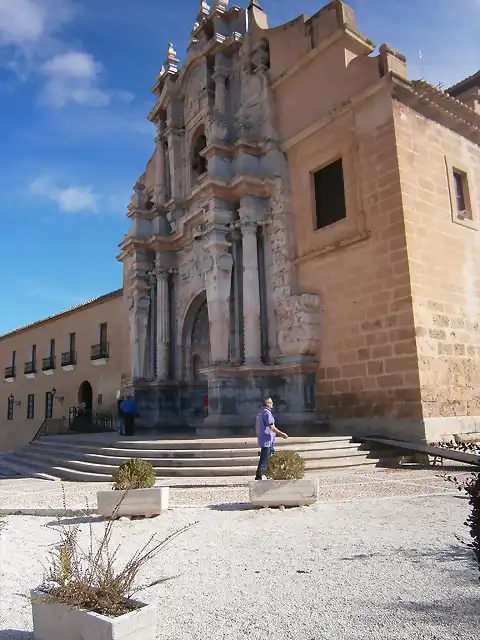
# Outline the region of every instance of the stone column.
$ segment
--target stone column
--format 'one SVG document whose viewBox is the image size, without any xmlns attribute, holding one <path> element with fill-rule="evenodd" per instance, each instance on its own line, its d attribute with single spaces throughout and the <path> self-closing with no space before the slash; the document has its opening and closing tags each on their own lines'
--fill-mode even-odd
<svg viewBox="0 0 480 640">
<path fill-rule="evenodd" d="M 166 201 L 166 182 L 165 159 L 165 122 L 162 120 L 157 123 L 157 136 L 155 140 L 156 146 L 155 180 L 155 190 L 154 195 L 156 206 L 163 206 Z"/>
<path fill-rule="evenodd" d="M 169 371 L 169 345 L 170 341 L 169 328 L 169 303 L 168 280 L 168 270 L 160 266 L 158 257 L 157 255 L 155 273 L 157 281 L 157 354 L 157 378 L 160 380 L 167 380 Z"/>
<path fill-rule="evenodd" d="M 245 364 L 261 364 L 261 316 L 257 242 L 257 222 L 250 219 L 242 219 L 241 224 L 243 239 L 243 293 L 244 344 Z"/>
<path fill-rule="evenodd" d="M 181 129 L 176 127 L 170 126 L 167 131 L 168 147 L 168 158 L 169 168 L 170 186 L 171 190 L 170 197 L 176 200 L 180 200 L 183 195 L 183 184 L 184 164 L 182 154 L 182 145 L 183 133 Z"/>
<path fill-rule="evenodd" d="M 132 379 L 146 379 L 146 360 L 148 320 L 150 301 L 148 296 L 136 293 L 131 297 L 130 308 L 130 332 L 131 346 L 132 368 Z"/>
<path fill-rule="evenodd" d="M 225 238 L 228 231 L 226 227 L 215 225 L 208 233 L 204 247 L 207 252 L 207 256 L 204 263 L 211 343 L 211 357 L 213 365 L 229 363 L 230 306 L 231 282 L 231 275 L 233 264 L 232 256 L 228 251 L 230 244 Z"/>
</svg>

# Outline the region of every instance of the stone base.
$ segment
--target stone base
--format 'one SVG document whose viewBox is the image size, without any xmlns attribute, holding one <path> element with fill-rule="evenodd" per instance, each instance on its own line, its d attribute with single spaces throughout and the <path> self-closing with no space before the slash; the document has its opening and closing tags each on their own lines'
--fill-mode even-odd
<svg viewBox="0 0 480 640">
<path fill-rule="evenodd" d="M 154 487 L 143 489 L 137 489 L 126 491 L 114 490 L 97 492 L 97 509 L 99 514 L 107 518 L 119 518 L 125 516 L 141 516 L 150 517 L 162 514 L 168 510 L 169 502 L 169 487 Z"/>
<path fill-rule="evenodd" d="M 315 408 L 315 377 L 317 366 L 313 361 L 299 364 L 242 366 L 218 366 L 202 370 L 208 379 L 208 391 L 209 399 L 208 416 L 201 427 L 197 427 L 197 435 L 204 437 L 212 437 L 228 435 L 253 435 L 256 416 L 265 398 L 271 396 L 274 401 L 274 409 L 276 421 L 279 428 L 287 430 L 291 435 L 310 435 L 325 430 L 325 421 L 320 421 Z"/>
<path fill-rule="evenodd" d="M 253 481 L 249 483 L 249 492 L 250 500 L 253 505 L 264 507 L 295 506 L 305 506 L 315 504 L 318 499 L 318 494 L 319 486 L 318 479 L 310 479 L 290 480 L 263 480 Z"/>
</svg>

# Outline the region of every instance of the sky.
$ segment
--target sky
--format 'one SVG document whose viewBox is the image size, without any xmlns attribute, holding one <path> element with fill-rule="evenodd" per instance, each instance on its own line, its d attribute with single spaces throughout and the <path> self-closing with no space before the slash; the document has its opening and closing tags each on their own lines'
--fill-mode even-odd
<svg viewBox="0 0 480 640">
<path fill-rule="evenodd" d="M 155 100 L 150 90 L 164 59 L 168 42 L 172 42 L 182 60 L 201 0 L 0 0 L 0 279 L 4 291 L 0 314 L 0 334 L 121 287 L 121 265 L 115 260 L 119 243 L 129 227 L 126 211 L 133 186 L 154 149 L 154 129 L 146 118 Z M 385 42 L 407 55 L 409 76 L 448 86 L 480 69 L 480 0 L 351 0 L 350 5 L 356 12 L 358 29 L 379 44 Z M 263 0 L 262 7 L 268 12 L 270 26 L 276 26 L 302 13 L 313 15 L 325 2 L 321 0 Z M 249 0 L 236 0 L 245 7 Z"/>
</svg>

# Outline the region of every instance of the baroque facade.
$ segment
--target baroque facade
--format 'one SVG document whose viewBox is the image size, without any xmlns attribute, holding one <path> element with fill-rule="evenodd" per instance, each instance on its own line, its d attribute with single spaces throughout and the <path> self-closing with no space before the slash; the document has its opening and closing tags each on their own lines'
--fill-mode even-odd
<svg viewBox="0 0 480 640">
<path fill-rule="evenodd" d="M 188 56 L 181 70 L 173 46 L 169 45 L 166 60 L 153 89 L 158 98 L 149 118 L 157 127 L 156 152 L 145 173 L 137 183 L 128 214 L 133 224 L 121 247 L 125 270 L 124 290 L 129 291 L 129 317 L 131 336 L 131 376 L 124 387 L 133 388 L 141 411 L 154 423 L 181 421 L 202 413 L 202 399 L 208 388 L 209 414 L 202 429 L 208 434 L 224 427 L 249 427 L 263 395 L 274 395 L 284 423 L 304 426 L 317 422 L 315 407 L 316 341 L 319 335 L 319 296 L 299 290 L 294 262 L 293 217 L 288 168 L 275 124 L 275 102 L 268 76 L 270 61 L 268 40 L 253 41 L 249 28 L 256 2 L 246 10 L 218 0 L 210 7 L 203 1 L 192 33 Z"/>
</svg>

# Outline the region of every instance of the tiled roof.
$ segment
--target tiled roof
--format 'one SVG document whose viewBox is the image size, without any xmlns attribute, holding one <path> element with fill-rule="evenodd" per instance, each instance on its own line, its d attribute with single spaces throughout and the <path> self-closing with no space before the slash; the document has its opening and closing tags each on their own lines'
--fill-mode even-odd
<svg viewBox="0 0 480 640">
<path fill-rule="evenodd" d="M 464 92 L 480 84 L 480 70 L 468 77 L 460 81 L 446 90 L 447 93 L 454 96 L 459 95 Z"/>
<path fill-rule="evenodd" d="M 83 310 L 91 306 L 94 306 L 100 303 L 119 297 L 123 294 L 123 288 L 121 288 L 108 293 L 70 308 L 61 312 L 52 315 L 24 326 L 18 328 L 2 335 L 0 335 L 0 340 L 4 339 L 14 334 L 27 330 L 63 316 L 71 314 L 75 312 Z"/>
</svg>

